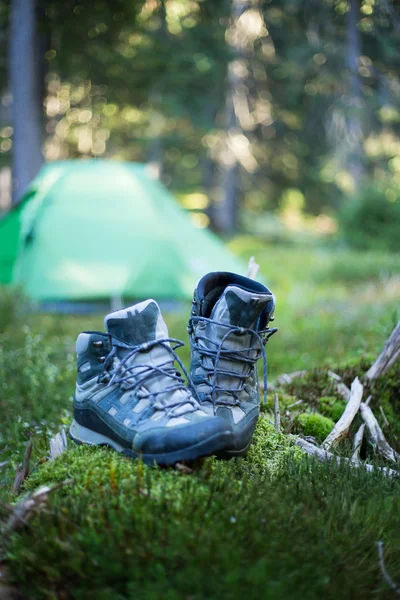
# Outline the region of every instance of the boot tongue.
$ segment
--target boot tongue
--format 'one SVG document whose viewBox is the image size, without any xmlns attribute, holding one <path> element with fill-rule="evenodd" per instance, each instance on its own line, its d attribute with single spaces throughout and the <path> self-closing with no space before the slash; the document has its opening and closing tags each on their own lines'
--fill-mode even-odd
<svg viewBox="0 0 400 600">
<path fill-rule="evenodd" d="M 105 317 L 105 326 L 106 330 L 109 334 L 130 345 L 139 345 L 151 341 L 168 337 L 168 330 L 157 304 L 154 300 L 147 300 L 127 308 L 111 313 Z"/>
<path fill-rule="evenodd" d="M 253 334 L 249 333 L 239 336 L 229 336 L 225 338 L 230 326 L 256 330 L 259 316 L 273 297 L 270 293 L 251 292 L 235 285 L 228 285 L 218 299 L 211 312 L 210 319 L 218 323 L 206 323 L 203 337 L 199 341 L 199 345 L 215 351 L 224 337 L 223 350 L 240 351 L 248 347 L 247 356 L 254 358 L 259 350 L 259 342 L 255 343 Z M 245 376 L 249 371 L 249 366 L 244 362 L 237 361 L 221 358 L 219 362 L 219 368 Z M 218 375 L 218 385 L 226 389 L 237 389 L 241 381 L 228 375 Z M 206 357 L 203 362 L 208 369 L 214 369 L 214 364 L 211 358 Z"/>
<path fill-rule="evenodd" d="M 154 300 L 147 300 L 127 308 L 111 313 L 105 317 L 105 328 L 109 334 L 132 346 L 140 345 L 151 341 L 168 338 L 168 330 L 157 304 Z M 174 364 L 173 357 L 161 343 L 146 352 L 140 352 L 127 360 L 125 366 L 129 368 L 135 367 L 135 376 L 127 380 L 127 384 L 135 382 L 135 378 L 147 372 L 149 367 L 157 368 L 161 366 L 165 368 Z M 147 381 L 144 386 L 145 391 L 158 392 L 171 386 L 174 382 L 168 376 L 158 375 Z M 184 402 L 188 394 L 178 389 L 172 393 L 158 395 L 159 404 L 171 402 Z M 192 410 L 191 404 L 185 403 L 175 408 L 174 415 L 178 416 Z M 117 347 L 117 361 L 122 359 L 130 353 L 130 349 Z"/>
<path fill-rule="evenodd" d="M 272 299 L 272 295 L 267 293 L 258 293 L 245 290 L 238 286 L 228 285 L 214 306 L 211 313 L 211 319 L 224 324 L 246 328 L 256 328 L 256 321 L 266 306 Z"/>
</svg>

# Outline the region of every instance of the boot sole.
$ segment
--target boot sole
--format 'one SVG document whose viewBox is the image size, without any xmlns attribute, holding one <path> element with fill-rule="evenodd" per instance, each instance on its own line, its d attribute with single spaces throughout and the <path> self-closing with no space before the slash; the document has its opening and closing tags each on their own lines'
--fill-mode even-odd
<svg viewBox="0 0 400 600">
<path fill-rule="evenodd" d="M 69 429 L 69 437 L 76 443 L 80 445 L 108 446 L 120 453 L 131 458 L 135 459 L 140 457 L 145 464 L 171 465 L 181 461 L 189 461 L 208 456 L 215 455 L 223 449 L 231 439 L 231 432 L 229 431 L 219 433 L 187 448 L 169 453 L 149 454 L 139 454 L 122 446 L 110 438 L 80 425 L 74 420 Z"/>
<path fill-rule="evenodd" d="M 241 457 L 246 456 L 250 447 L 252 440 L 250 440 L 246 446 L 242 449 L 236 450 L 238 449 L 230 450 L 224 450 L 217 453 L 216 452 L 216 457 L 219 459 L 229 459 L 237 457 Z"/>
</svg>

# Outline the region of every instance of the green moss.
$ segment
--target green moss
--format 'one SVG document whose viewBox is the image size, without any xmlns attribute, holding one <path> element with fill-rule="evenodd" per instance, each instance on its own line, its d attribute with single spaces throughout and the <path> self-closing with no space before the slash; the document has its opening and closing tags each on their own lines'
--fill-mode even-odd
<svg viewBox="0 0 400 600">
<path fill-rule="evenodd" d="M 303 413 L 297 416 L 297 421 L 298 425 L 303 434 L 315 437 L 319 442 L 323 441 L 334 427 L 334 423 L 332 420 L 317 413 Z"/>
<path fill-rule="evenodd" d="M 340 419 L 344 411 L 346 404 L 343 400 L 339 400 L 333 396 L 324 396 L 320 398 L 320 404 L 319 408 L 321 413 L 336 422 Z"/>
<path fill-rule="evenodd" d="M 351 597 L 384 597 L 385 589 L 379 575 L 374 548 L 377 539 L 384 539 L 386 565 L 393 577 L 400 577 L 398 558 L 400 543 L 396 530 L 399 506 L 400 485 L 383 477 L 328 464 L 319 464 L 306 458 L 293 460 L 291 439 L 273 431 L 265 419 L 261 419 L 252 449 L 246 459 L 227 461 L 207 460 L 190 476 L 171 469 L 153 469 L 104 449 L 73 447 L 53 462 L 42 465 L 28 480 L 27 487 L 73 478 L 71 483 L 53 493 L 45 510 L 32 519 L 29 526 L 7 540 L 6 551 L 10 576 L 24 598 L 131 599 L 164 598 L 178 600 L 183 598 L 237 600 L 250 593 L 251 597 L 333 599 L 345 595 Z"/>
<path fill-rule="evenodd" d="M 46 483 L 73 481 L 50 496 L 48 505 L 21 530 L 1 541 L 8 560 L 8 572 L 24 599 L 57 598 L 95 600 L 203 599 L 236 600 L 245 596 L 260 598 L 386 598 L 389 592 L 381 576 L 375 550 L 376 540 L 384 540 L 386 566 L 394 580 L 400 580 L 398 521 L 400 490 L 398 482 L 333 464 L 319 464 L 303 456 L 293 444 L 294 438 L 275 432 L 269 421 L 274 395 L 270 394 L 247 458 L 225 461 L 210 458 L 192 465 L 194 472 L 188 475 L 173 469 L 152 469 L 104 449 L 73 446 L 57 460 L 47 463 L 48 433 L 68 421 L 74 384 L 73 340 L 80 330 L 103 327 L 101 316 L 24 315 L 13 298 L 0 299 L 4 314 L 0 321 L 0 459 L 11 463 L 1 470 L 0 496 L 6 503 L 14 500 L 8 493 L 28 437 L 34 435 L 33 471 L 26 483 L 26 492 Z M 392 312 L 398 309 L 398 301 L 381 287 L 364 295 L 362 285 L 356 290 L 340 284 L 310 284 L 313 269 L 324 269 L 332 260 L 331 252 L 259 245 L 256 255 L 278 299 L 276 323 L 280 330 L 268 346 L 269 376 L 306 368 L 308 375 L 279 390 L 283 427 L 290 431 L 297 411 L 322 411 L 320 397 L 336 397 L 333 380 L 327 375 L 328 367 L 341 375 L 347 385 L 367 370 L 393 327 Z M 371 405 L 390 443 L 400 451 L 400 363 L 374 385 L 364 389 L 373 396 Z M 165 315 L 172 335 L 183 336 L 190 307 L 178 313 Z M 378 407 L 382 406 L 390 425 L 385 427 Z M 285 412 L 288 406 L 301 398 L 304 403 Z M 328 401 L 323 412 L 327 418 L 333 405 Z M 248 260 L 248 243 L 240 250 Z M 9 516 L 0 503 L 0 518 Z M 182 356 L 188 362 L 188 346 Z"/>
</svg>

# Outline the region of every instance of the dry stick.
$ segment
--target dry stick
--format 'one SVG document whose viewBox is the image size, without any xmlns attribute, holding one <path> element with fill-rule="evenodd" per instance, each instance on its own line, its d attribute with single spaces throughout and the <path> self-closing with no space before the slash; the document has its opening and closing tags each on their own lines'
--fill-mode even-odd
<svg viewBox="0 0 400 600">
<path fill-rule="evenodd" d="M 283 374 L 277 377 L 276 379 L 276 383 L 280 385 L 285 385 L 289 384 L 295 379 L 303 377 L 307 373 L 306 369 L 301 371 L 297 371 L 287 374 Z"/>
<path fill-rule="evenodd" d="M 388 572 L 385 564 L 383 552 L 383 542 L 378 540 L 377 545 L 379 564 L 382 575 L 388 585 L 395 591 L 397 595 L 400 595 L 400 585 L 393 581 Z"/>
<path fill-rule="evenodd" d="M 375 380 L 389 369 L 400 356 L 400 320 L 387 340 L 381 353 L 366 374 L 366 378 L 371 381 Z"/>
<path fill-rule="evenodd" d="M 256 280 L 260 267 L 255 261 L 255 257 L 251 257 L 249 260 L 248 266 L 247 277 L 253 280 Z"/>
<path fill-rule="evenodd" d="M 190 474 L 194 472 L 192 468 L 189 467 L 183 463 L 179 462 L 176 462 L 178 463 L 175 463 L 175 469 L 180 472 L 186 474 Z"/>
<path fill-rule="evenodd" d="M 52 487 L 46 486 L 42 486 L 33 492 L 27 495 L 19 501 L 16 505 L 9 507 L 10 515 L 3 527 L 1 531 L 2 535 L 6 535 L 26 524 L 35 511 L 40 510 L 48 501 L 49 494 L 67 485 L 71 484 L 74 480 L 70 479 L 55 485 Z"/>
<path fill-rule="evenodd" d="M 360 406 L 361 415 L 368 428 L 369 432 L 378 452 L 385 458 L 390 461 L 396 463 L 400 460 L 400 455 L 389 445 L 370 407 L 363 403 Z"/>
<path fill-rule="evenodd" d="M 349 401 L 351 393 L 349 389 L 343 382 L 341 377 L 335 373 L 331 371 L 327 371 L 330 378 L 334 380 L 334 386 L 337 393 L 347 402 Z"/>
<path fill-rule="evenodd" d="M 386 467 L 375 467 L 367 463 L 355 462 L 347 458 L 341 458 L 323 449 L 318 447 L 304 439 L 298 438 L 296 441 L 296 446 L 300 447 L 305 452 L 315 457 L 321 461 L 332 461 L 340 463 L 343 461 L 351 466 L 356 468 L 362 466 L 369 472 L 379 471 L 391 478 L 400 478 L 400 472 Z"/>
<path fill-rule="evenodd" d="M 379 409 L 382 417 L 384 421 L 386 427 L 389 427 L 390 423 L 389 422 L 381 405 L 379 405 Z"/>
<path fill-rule="evenodd" d="M 62 430 L 54 436 L 54 437 L 50 439 L 50 460 L 53 460 L 59 456 L 67 449 L 68 445 L 67 437 L 64 429 L 60 429 Z"/>
<path fill-rule="evenodd" d="M 280 411 L 278 394 L 275 391 L 274 402 L 274 426 L 276 431 L 280 433 L 281 426 L 281 422 Z"/>
<path fill-rule="evenodd" d="M 302 399 L 300 399 L 295 402 L 287 406 L 287 410 L 288 409 L 292 408 L 303 403 L 305 401 Z"/>
<path fill-rule="evenodd" d="M 29 473 L 29 465 L 33 446 L 33 442 L 32 438 L 30 438 L 27 445 L 24 455 L 23 462 L 19 465 L 14 482 L 12 488 L 13 493 L 18 494 L 23 483 Z"/>
<path fill-rule="evenodd" d="M 351 460 L 355 462 L 359 462 L 359 458 L 360 450 L 362 445 L 365 428 L 366 427 L 365 423 L 362 423 L 359 428 L 355 435 L 353 445 L 353 452 Z"/>
<path fill-rule="evenodd" d="M 352 422 L 359 409 L 362 398 L 363 390 L 363 386 L 357 376 L 351 386 L 351 395 L 349 400 L 341 417 L 323 443 L 323 447 L 328 450 L 335 444 L 337 444 L 348 432 Z"/>
</svg>

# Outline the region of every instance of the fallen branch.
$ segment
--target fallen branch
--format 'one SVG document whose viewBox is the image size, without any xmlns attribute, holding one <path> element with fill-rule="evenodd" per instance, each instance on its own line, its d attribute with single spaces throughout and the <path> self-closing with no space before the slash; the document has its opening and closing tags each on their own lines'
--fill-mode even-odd
<svg viewBox="0 0 400 600">
<path fill-rule="evenodd" d="M 29 473 L 29 465 L 31 457 L 33 446 L 33 442 L 32 438 L 30 438 L 26 447 L 22 463 L 18 466 L 16 476 L 12 488 L 13 493 L 18 494 L 20 490 L 22 485 Z"/>
<path fill-rule="evenodd" d="M 328 450 L 335 444 L 337 444 L 348 432 L 352 422 L 360 407 L 363 391 L 363 386 L 357 376 L 351 386 L 351 396 L 341 417 L 323 443 L 323 447 Z"/>
<path fill-rule="evenodd" d="M 355 462 L 347 458 L 339 457 L 328 451 L 318 447 L 304 439 L 298 438 L 296 441 L 296 446 L 300 447 L 305 452 L 310 455 L 314 456 L 321 461 L 331 461 L 339 463 L 343 462 L 348 464 L 352 467 L 358 468 L 359 467 L 364 467 L 369 472 L 373 472 L 378 471 L 391 478 L 400 478 L 400 472 L 386 467 L 375 467 L 367 463 Z"/>
<path fill-rule="evenodd" d="M 334 386 L 337 393 L 347 402 L 350 400 L 351 392 L 349 388 L 344 384 L 340 376 L 335 373 L 331 371 L 328 371 L 328 376 L 332 379 L 334 380 Z"/>
<path fill-rule="evenodd" d="M 303 403 L 304 403 L 304 400 L 302 399 L 300 399 L 295 402 L 287 406 L 287 409 L 290 409 L 294 407 Z"/>
<path fill-rule="evenodd" d="M 375 380 L 388 371 L 400 355 L 400 320 L 387 340 L 381 353 L 365 375 L 367 379 L 371 381 Z"/>
<path fill-rule="evenodd" d="M 396 463 L 400 460 L 400 455 L 388 443 L 370 407 L 363 403 L 360 406 L 361 415 L 370 433 L 373 442 L 379 454 L 380 454 L 389 461 Z"/>
<path fill-rule="evenodd" d="M 280 385 L 287 385 L 289 384 L 295 379 L 303 377 L 308 372 L 305 370 L 300 370 L 302 371 L 297 371 L 287 374 L 283 374 L 277 377 L 276 379 L 276 383 Z"/>
<path fill-rule="evenodd" d="M 62 430 L 50 439 L 50 460 L 53 460 L 59 456 L 67 449 L 68 445 L 66 434 L 64 429 L 60 429 Z"/>
<path fill-rule="evenodd" d="M 275 391 L 274 402 L 274 426 L 276 431 L 280 433 L 281 425 L 280 411 L 278 394 Z"/>
<path fill-rule="evenodd" d="M 5 462 L 1 462 L 0 465 L 0 469 L 1 469 L 8 465 L 10 461 L 3 461 Z"/>
<path fill-rule="evenodd" d="M 360 451 L 362 444 L 364 435 L 365 427 L 366 427 L 365 423 L 362 423 L 359 428 L 355 435 L 353 445 L 353 452 L 351 460 L 354 462 L 358 462 L 359 460 Z"/>
<path fill-rule="evenodd" d="M 397 595 L 400 595 L 400 585 L 393 581 L 388 572 L 385 564 L 383 552 L 383 542 L 378 540 L 377 545 L 379 563 L 380 569 L 383 577 L 387 584 L 394 590 Z"/>
</svg>

